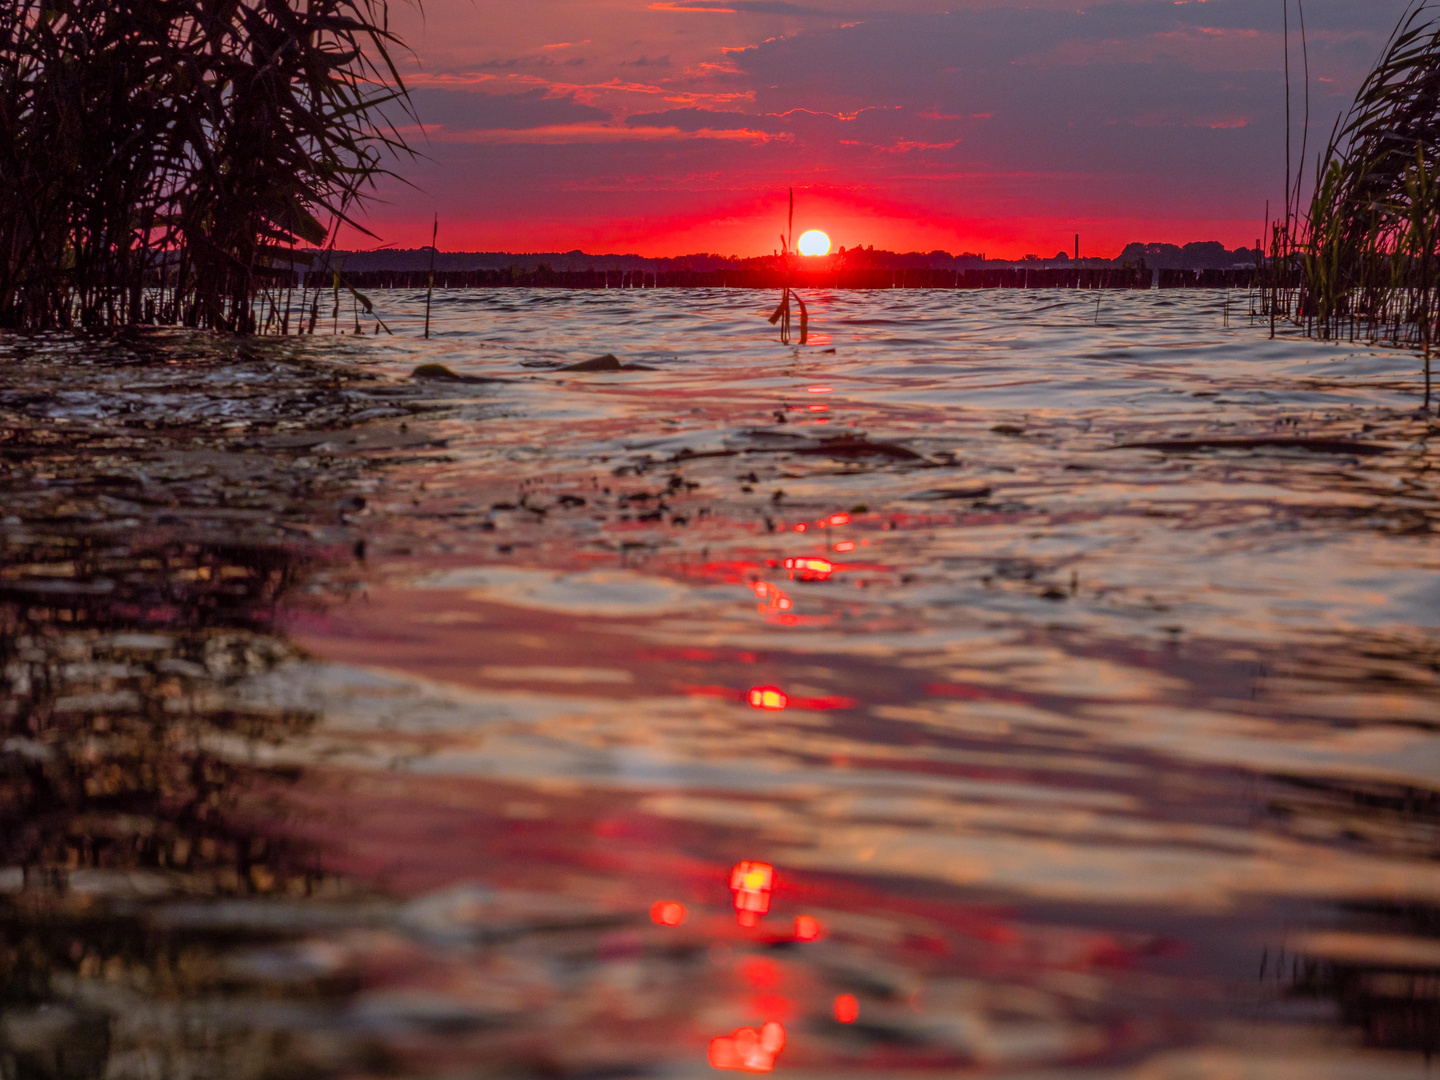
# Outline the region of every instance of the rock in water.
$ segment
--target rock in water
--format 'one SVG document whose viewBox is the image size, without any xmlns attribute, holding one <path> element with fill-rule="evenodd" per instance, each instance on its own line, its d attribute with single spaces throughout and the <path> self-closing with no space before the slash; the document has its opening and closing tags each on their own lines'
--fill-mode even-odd
<svg viewBox="0 0 1440 1080">
<path fill-rule="evenodd" d="M 464 375 L 456 373 L 444 365 L 436 363 L 428 363 L 417 366 L 412 373 L 412 378 L 461 383 L 479 383 L 500 382 L 505 380 L 489 377 Z"/>
<path fill-rule="evenodd" d="M 599 357 L 564 367 L 559 370 L 572 371 L 620 371 L 623 366 L 617 357 L 611 354 L 606 354 Z"/>
<path fill-rule="evenodd" d="M 611 354 L 606 354 L 596 358 L 559 368 L 563 371 L 591 372 L 634 371 L 655 370 L 649 366 L 634 364 L 623 364 L 618 358 Z"/>
</svg>

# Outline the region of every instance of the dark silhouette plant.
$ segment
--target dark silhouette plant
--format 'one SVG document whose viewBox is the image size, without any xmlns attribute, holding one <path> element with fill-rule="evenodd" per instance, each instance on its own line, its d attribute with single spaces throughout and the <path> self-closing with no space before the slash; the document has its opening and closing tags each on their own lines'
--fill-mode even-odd
<svg viewBox="0 0 1440 1080">
<path fill-rule="evenodd" d="M 808 342 L 808 312 L 803 301 L 786 280 L 783 286 L 781 300 L 768 319 L 771 325 L 778 324 L 781 344 L 789 344 L 791 337 L 791 304 L 792 297 L 798 307 L 800 316 L 799 344 L 804 345 Z M 795 252 L 793 244 L 794 188 L 789 191 L 789 207 L 786 233 L 780 236 L 780 257 L 787 274 L 793 267 Z"/>
<path fill-rule="evenodd" d="M 342 222 L 355 226 L 353 208 L 384 169 L 388 155 L 410 153 L 395 118 L 414 119 L 394 55 L 404 45 L 389 31 L 387 0 L 14 0 L 0 9 L 0 327 L 36 329 L 163 322 L 234 332 L 289 329 L 292 266 L 306 261 L 296 246 L 324 244 Z"/>
<path fill-rule="evenodd" d="M 1440 307 L 1440 65 L 1440 8 L 1431 0 L 1417 0 L 1407 8 L 1380 59 L 1359 90 L 1349 112 L 1336 121 L 1330 140 L 1317 159 L 1315 188 L 1307 215 L 1297 223 L 1293 237 L 1277 232 L 1272 250 L 1273 284 L 1267 303 L 1320 337 L 1356 336 L 1424 350 L 1426 409 L 1431 399 L 1430 359 Z"/>
</svg>

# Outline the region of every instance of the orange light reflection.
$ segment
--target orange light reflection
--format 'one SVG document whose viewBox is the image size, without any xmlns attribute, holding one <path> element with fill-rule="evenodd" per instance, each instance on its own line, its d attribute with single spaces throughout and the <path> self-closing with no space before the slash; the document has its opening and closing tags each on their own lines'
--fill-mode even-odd
<svg viewBox="0 0 1440 1080">
<path fill-rule="evenodd" d="M 834 1014 L 837 1021 L 843 1024 L 850 1024 L 855 1022 L 859 1013 L 859 1006 L 857 998 L 851 994 L 843 994 L 836 997 L 834 1003 Z"/>
<path fill-rule="evenodd" d="M 806 915 L 796 917 L 794 928 L 794 936 L 797 941 L 807 942 L 819 940 L 824 934 L 823 924 L 816 918 Z"/>
<path fill-rule="evenodd" d="M 776 1057 L 785 1046 L 786 1034 L 782 1024 L 770 1020 L 758 1030 L 748 1027 L 739 1029 L 729 1036 L 717 1037 L 710 1042 L 709 1061 L 714 1068 L 767 1074 L 773 1070 Z"/>
<path fill-rule="evenodd" d="M 659 925 L 674 927 L 684 923 L 688 913 L 684 905 L 674 901 L 660 901 L 653 905 L 651 911 L 651 917 L 654 922 Z"/>
<path fill-rule="evenodd" d="M 741 924 L 747 926 L 754 926 L 760 917 L 769 911 L 774 880 L 774 868 L 770 864 L 746 860 L 735 865 L 732 870 L 730 881 L 734 905 Z"/>
<path fill-rule="evenodd" d="M 775 711 L 785 710 L 789 702 L 787 695 L 776 687 L 755 687 L 748 692 L 748 701 L 753 708 Z"/>
<path fill-rule="evenodd" d="M 773 615 L 778 612 L 789 612 L 793 607 L 793 602 L 784 591 L 775 586 L 763 581 L 752 582 L 752 589 L 757 597 L 762 603 L 757 606 L 760 613 Z"/>
<path fill-rule="evenodd" d="M 801 580 L 812 581 L 827 581 L 834 571 L 834 565 L 830 560 L 812 557 L 801 557 L 784 559 L 784 567 L 791 572 L 792 579 L 798 574 Z"/>
</svg>

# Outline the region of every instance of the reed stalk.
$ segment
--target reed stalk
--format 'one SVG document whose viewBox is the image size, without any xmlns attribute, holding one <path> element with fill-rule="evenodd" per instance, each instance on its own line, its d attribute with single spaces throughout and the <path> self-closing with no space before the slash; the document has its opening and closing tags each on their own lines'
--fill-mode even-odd
<svg viewBox="0 0 1440 1080">
<path fill-rule="evenodd" d="M 1348 112 L 1337 120 L 1325 148 L 1316 156 L 1314 186 L 1307 213 L 1286 214 L 1286 224 L 1275 226 L 1262 279 L 1261 305 L 1272 321 L 1283 319 L 1324 340 L 1342 336 L 1419 350 L 1424 361 L 1424 409 L 1431 407 L 1431 355 L 1440 308 L 1440 65 L 1440 6 L 1433 0 L 1415 0 L 1407 8 Z M 1300 204 L 1300 181 L 1286 194 Z"/>
<path fill-rule="evenodd" d="M 430 333 L 431 307 L 433 293 L 435 264 L 438 239 L 438 212 L 433 221 L 430 266 L 427 287 L 424 326 L 424 338 L 428 340 Z"/>
<path fill-rule="evenodd" d="M 793 237 L 794 193 L 792 187 L 789 191 L 789 206 L 787 222 L 787 231 L 780 236 L 781 257 L 784 261 L 786 276 L 783 280 L 781 300 L 768 319 L 773 326 L 778 323 L 781 344 L 789 344 L 791 337 L 791 299 L 798 306 L 800 320 L 799 345 L 806 345 L 808 340 L 808 311 L 803 301 L 789 283 L 788 276 L 794 258 Z"/>
<path fill-rule="evenodd" d="M 28 329 L 166 322 L 230 332 L 286 331 L 281 296 L 293 287 L 295 266 L 307 261 L 296 245 L 320 245 L 343 223 L 365 230 L 352 218 L 357 204 L 383 173 L 388 156 L 410 152 L 389 114 L 414 119 L 393 55 L 404 46 L 388 29 L 387 0 L 14 0 L 0 7 L 0 288 L 0 327 Z"/>
</svg>

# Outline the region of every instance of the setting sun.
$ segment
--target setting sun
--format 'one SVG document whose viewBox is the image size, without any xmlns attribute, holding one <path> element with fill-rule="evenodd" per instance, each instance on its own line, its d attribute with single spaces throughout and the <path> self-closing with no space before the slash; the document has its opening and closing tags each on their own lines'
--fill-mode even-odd
<svg viewBox="0 0 1440 1080">
<path fill-rule="evenodd" d="M 831 245 L 828 235 L 821 230 L 808 230 L 800 236 L 797 246 L 800 253 L 805 256 L 822 256 L 829 253 Z"/>
</svg>

